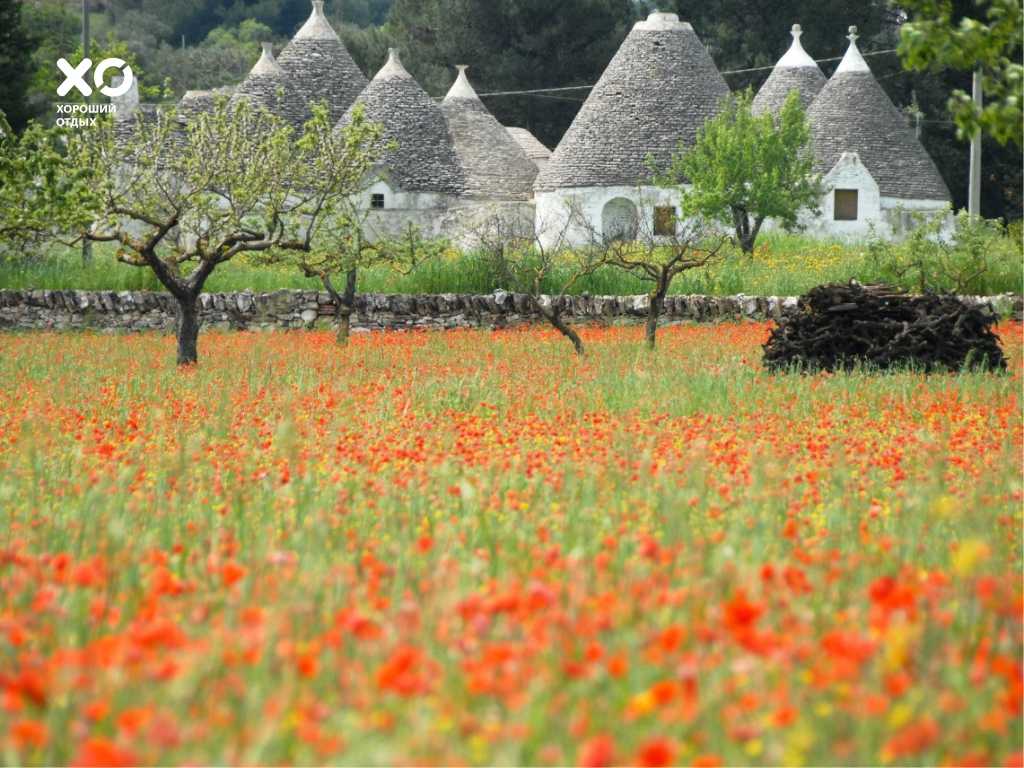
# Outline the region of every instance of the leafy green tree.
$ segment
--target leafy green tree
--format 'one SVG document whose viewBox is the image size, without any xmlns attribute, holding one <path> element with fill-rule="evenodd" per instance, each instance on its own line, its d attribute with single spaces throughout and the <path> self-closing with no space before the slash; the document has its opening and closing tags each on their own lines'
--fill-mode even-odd
<svg viewBox="0 0 1024 768">
<path fill-rule="evenodd" d="M 78 181 L 85 205 L 69 234 L 89 240 L 117 243 L 117 261 L 151 271 L 178 303 L 178 365 L 196 363 L 200 322 L 198 300 L 206 281 L 218 266 L 243 253 L 307 248 L 322 216 L 337 198 L 359 193 L 361 177 L 342 170 L 351 166 L 362 168 L 376 130 L 360 117 L 342 132 L 338 141 L 324 142 L 321 122 L 314 121 L 296 142 L 292 130 L 279 119 L 244 102 L 233 107 L 223 98 L 213 112 L 190 123 L 184 136 L 172 114 L 158 113 L 154 119 L 137 121 L 130 143 L 118 142 L 111 120 L 69 136 L 66 168 Z M 96 222 L 87 228 L 80 226 L 83 221 Z M 54 204 L 63 204 L 61 197 L 53 196 Z"/>
<path fill-rule="evenodd" d="M 5 114 L 10 126 L 17 132 L 23 130 L 32 112 L 28 102 L 28 90 L 31 77 L 31 61 L 28 55 L 37 41 L 29 35 L 22 17 L 22 2 L 18 0 L 0 0 L 0 113 Z"/>
<path fill-rule="evenodd" d="M 984 105 L 979 108 L 965 89 L 954 90 L 948 105 L 962 136 L 969 137 L 979 129 L 1003 144 L 1013 141 L 1019 148 L 1022 144 L 1022 123 L 1024 119 L 1024 67 L 1020 59 L 1024 44 L 1024 11 L 1019 0 L 983 0 L 977 3 L 973 13 L 956 18 L 952 0 L 908 0 L 901 5 L 911 13 L 911 19 L 901 27 L 899 51 L 905 66 L 917 70 L 948 68 L 965 71 L 981 70 Z"/>
<path fill-rule="evenodd" d="M 752 94 L 747 91 L 730 98 L 720 114 L 704 125 L 693 148 L 673 155 L 670 167 L 656 178 L 660 185 L 681 188 L 683 213 L 688 216 L 699 216 L 729 224 L 734 230 L 737 243 L 744 252 L 751 254 L 763 223 L 770 218 L 787 229 L 797 228 L 799 211 L 816 208 L 823 189 L 813 173 L 813 157 L 809 147 L 810 133 L 805 114 L 797 94 L 791 93 L 777 118 L 769 114 L 754 116 L 751 111 Z"/>
<path fill-rule="evenodd" d="M 89 176 L 83 169 L 69 167 L 66 152 L 68 134 L 61 129 L 47 129 L 35 121 L 30 122 L 20 137 L 0 115 L 0 259 L 32 260 L 40 257 L 41 248 L 58 233 L 81 230 L 90 224 L 90 212 L 95 202 Z"/>
<path fill-rule="evenodd" d="M 300 142 L 300 149 L 309 156 L 319 158 L 318 174 L 333 181 L 329 184 L 310 184 L 312 191 L 304 206 L 310 221 L 300 236 L 270 249 L 257 258 L 264 263 L 289 264 L 297 268 L 307 277 L 319 279 L 335 305 L 338 343 L 344 345 L 348 341 L 356 294 L 358 270 L 382 265 L 407 274 L 424 260 L 440 253 L 445 246 L 441 241 L 426 241 L 412 225 L 402 237 L 374 237 L 367 225 L 368 212 L 354 193 L 371 182 L 374 165 L 392 145 L 382 142 L 383 126 L 366 122 L 360 107 L 356 111 L 351 127 L 344 131 L 334 131 L 326 104 L 314 106 L 313 115 Z M 344 279 L 344 286 L 339 288 L 336 282 Z"/>
</svg>

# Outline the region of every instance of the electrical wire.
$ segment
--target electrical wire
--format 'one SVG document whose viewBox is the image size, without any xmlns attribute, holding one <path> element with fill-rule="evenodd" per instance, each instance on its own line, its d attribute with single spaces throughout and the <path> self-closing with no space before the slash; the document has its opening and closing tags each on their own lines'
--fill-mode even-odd
<svg viewBox="0 0 1024 768">
<path fill-rule="evenodd" d="M 510 91 L 503 91 L 479 93 L 480 97 L 517 96 L 524 95 L 536 95 L 565 92 L 585 90 L 591 90 L 595 85 L 581 85 L 579 86 L 569 86 L 554 88 L 545 88 Z M 770 70 L 774 69 L 774 65 L 768 66 L 726 71 L 722 72 L 722 76 Z M 897 49 L 886 49 L 878 51 L 863 53 L 865 57 L 895 53 Z M 843 56 L 839 56 L 816 60 L 817 63 L 824 63 L 841 60 Z"/>
</svg>

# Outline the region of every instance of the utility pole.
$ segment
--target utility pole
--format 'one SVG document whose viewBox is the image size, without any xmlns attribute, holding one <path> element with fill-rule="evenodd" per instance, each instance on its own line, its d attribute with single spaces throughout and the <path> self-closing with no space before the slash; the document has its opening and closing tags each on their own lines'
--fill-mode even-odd
<svg viewBox="0 0 1024 768">
<path fill-rule="evenodd" d="M 90 6 L 88 0 L 82 0 L 81 5 L 82 22 L 81 25 L 81 42 L 84 59 L 89 57 L 90 36 L 89 17 Z"/>
<path fill-rule="evenodd" d="M 89 58 L 90 53 L 89 0 L 81 0 L 82 23 L 81 24 L 81 43 L 83 54 L 83 58 Z M 83 238 L 81 249 L 81 255 L 84 266 L 92 264 L 92 244 L 90 240 Z"/>
<path fill-rule="evenodd" d="M 972 137 L 970 155 L 969 201 L 968 210 L 970 217 L 975 218 L 980 217 L 981 183 L 981 131 L 979 126 Z M 983 103 L 981 77 L 981 71 L 980 67 L 974 71 L 972 95 L 976 110 L 980 113 Z"/>
</svg>

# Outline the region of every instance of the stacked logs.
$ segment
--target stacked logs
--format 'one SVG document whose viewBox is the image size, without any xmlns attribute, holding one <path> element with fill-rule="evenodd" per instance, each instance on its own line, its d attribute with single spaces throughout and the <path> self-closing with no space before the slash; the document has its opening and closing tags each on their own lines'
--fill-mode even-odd
<svg viewBox="0 0 1024 768">
<path fill-rule="evenodd" d="M 764 346 L 764 365 L 774 371 L 795 367 L 806 370 L 849 370 L 860 365 L 883 370 L 895 367 L 913 367 L 927 371 L 964 369 L 1005 370 L 1007 363 L 992 327 L 999 319 L 989 305 L 969 305 L 952 295 L 910 295 L 888 285 L 862 285 L 854 281 L 849 284 L 830 284 L 816 287 L 800 298 L 796 309 L 781 320 Z"/>
</svg>

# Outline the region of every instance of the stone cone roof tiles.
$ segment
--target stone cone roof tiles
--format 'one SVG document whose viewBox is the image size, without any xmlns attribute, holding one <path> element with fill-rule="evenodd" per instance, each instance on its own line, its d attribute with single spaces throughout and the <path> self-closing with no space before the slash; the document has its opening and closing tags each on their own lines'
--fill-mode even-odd
<svg viewBox="0 0 1024 768">
<path fill-rule="evenodd" d="M 803 106 L 806 110 L 813 100 L 822 89 L 827 81 L 819 66 L 804 50 L 800 41 L 802 31 L 799 25 L 794 25 L 792 30 L 793 42 L 789 50 L 778 62 L 768 78 L 759 90 L 752 103 L 752 112 L 757 115 L 767 112 L 773 114 L 779 114 L 790 93 L 795 89 L 798 93 Z"/>
<path fill-rule="evenodd" d="M 655 13 L 635 25 L 601 77 L 549 161 L 538 176 L 535 188 L 539 193 L 561 188 L 647 184 L 652 175 L 645 160 L 650 154 L 658 167 L 666 167 L 679 144 L 691 147 L 705 121 L 719 112 L 723 100 L 731 91 L 689 23 L 680 22 L 675 14 Z"/>
<path fill-rule="evenodd" d="M 526 153 L 529 158 L 537 164 L 541 165 L 550 159 L 552 153 L 536 136 L 527 129 L 519 127 L 506 127 L 507 131 Z"/>
<path fill-rule="evenodd" d="M 349 123 L 354 105 L 362 105 L 367 119 L 384 125 L 384 141 L 395 141 L 397 148 L 387 151 L 381 163 L 385 170 L 385 176 L 393 188 L 411 192 L 428 192 L 457 195 L 463 192 L 464 184 L 461 168 L 441 107 L 423 90 L 403 67 L 395 49 L 391 49 L 389 59 L 338 123 L 339 127 Z"/>
<path fill-rule="evenodd" d="M 528 199 L 532 197 L 533 185 L 538 169 L 522 148 L 497 120 L 481 101 L 466 76 L 466 66 L 460 66 L 458 77 L 441 105 L 463 176 L 463 193 L 468 196 L 492 199 Z"/>
<path fill-rule="evenodd" d="M 114 122 L 113 128 L 115 145 L 118 149 L 130 154 L 135 150 L 138 132 L 143 126 L 153 124 L 160 119 L 161 110 L 159 105 L 144 103 L 140 103 L 132 110 L 126 114 L 119 114 Z"/>
<path fill-rule="evenodd" d="M 212 112 L 217 94 L 212 90 L 188 90 L 180 99 L 177 106 L 177 119 L 183 124 L 187 124 L 200 114 Z"/>
<path fill-rule="evenodd" d="M 900 111 L 894 105 L 874 77 L 856 46 L 856 34 L 851 34 L 850 48 L 837 70 L 813 102 L 808 114 L 815 157 L 815 171 L 827 175 L 844 152 L 856 152 L 879 186 L 881 196 L 908 199 L 950 201 L 949 190 L 937 168 Z"/>
<path fill-rule="evenodd" d="M 296 96 L 290 85 L 286 74 L 274 57 L 271 43 L 262 43 L 263 49 L 259 60 L 246 77 L 235 89 L 231 97 L 232 102 L 245 99 L 277 116 L 288 119 L 295 110 L 294 104 Z"/>
<path fill-rule="evenodd" d="M 311 16 L 281 52 L 278 61 L 287 74 L 298 97 L 298 107 L 288 118 L 297 124 L 301 124 L 310 117 L 310 104 L 326 100 L 332 123 L 340 119 L 367 85 L 367 80 L 324 15 L 322 0 L 314 0 Z"/>
</svg>

